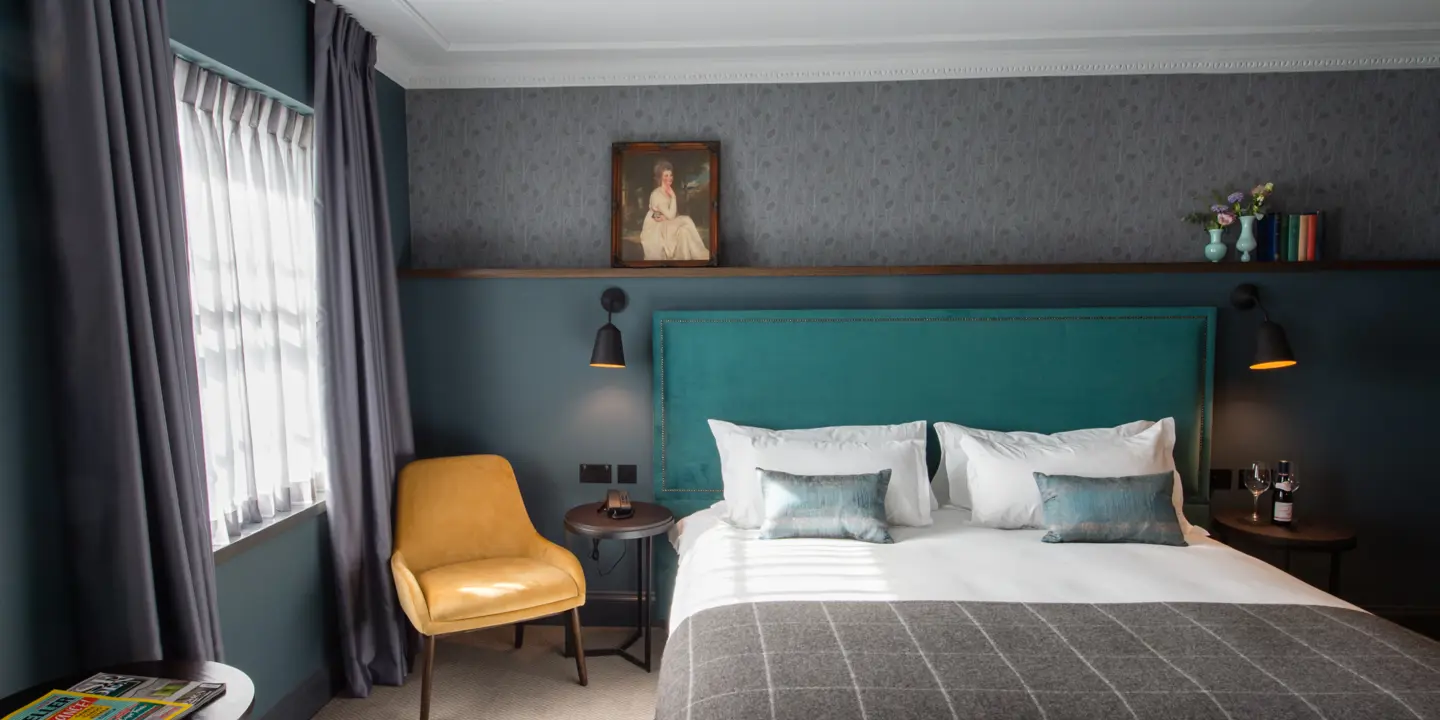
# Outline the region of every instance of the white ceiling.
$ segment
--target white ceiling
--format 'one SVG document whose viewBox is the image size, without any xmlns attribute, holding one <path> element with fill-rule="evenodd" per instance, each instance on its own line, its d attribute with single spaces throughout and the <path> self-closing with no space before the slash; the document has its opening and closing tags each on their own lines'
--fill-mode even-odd
<svg viewBox="0 0 1440 720">
<path fill-rule="evenodd" d="M 1291 71 L 1440 66 L 1440 0 L 346 0 L 342 3 L 381 40 L 380 69 L 407 87 L 486 87 L 783 82 L 1176 72 Z"/>
</svg>

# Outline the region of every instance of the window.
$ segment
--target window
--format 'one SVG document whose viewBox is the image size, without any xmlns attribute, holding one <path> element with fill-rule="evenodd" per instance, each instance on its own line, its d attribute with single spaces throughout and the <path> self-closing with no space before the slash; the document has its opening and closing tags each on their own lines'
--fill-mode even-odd
<svg viewBox="0 0 1440 720">
<path fill-rule="evenodd" d="M 183 170 L 193 318 L 213 542 L 220 546 L 239 538 L 246 528 L 323 498 L 326 478 L 326 441 L 320 395 L 322 373 L 317 326 L 318 279 L 314 202 L 313 118 L 193 64 L 176 59 L 175 82 Z"/>
</svg>

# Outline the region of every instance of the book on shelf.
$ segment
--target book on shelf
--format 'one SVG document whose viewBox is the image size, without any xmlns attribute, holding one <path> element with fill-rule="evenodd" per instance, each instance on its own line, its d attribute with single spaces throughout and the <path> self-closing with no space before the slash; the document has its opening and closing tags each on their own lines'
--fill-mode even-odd
<svg viewBox="0 0 1440 720">
<path fill-rule="evenodd" d="M 1300 260 L 1300 215 L 1293 215 L 1289 217 L 1289 231 L 1286 236 L 1286 249 L 1284 249 L 1284 258 L 1288 262 L 1295 262 Z"/>
<path fill-rule="evenodd" d="M 1258 259 L 1264 261 L 1289 262 L 1308 262 L 1320 260 L 1324 244 L 1324 212 L 1317 212 L 1293 214 L 1271 213 L 1261 222 L 1257 237 L 1259 248 Z"/>
</svg>

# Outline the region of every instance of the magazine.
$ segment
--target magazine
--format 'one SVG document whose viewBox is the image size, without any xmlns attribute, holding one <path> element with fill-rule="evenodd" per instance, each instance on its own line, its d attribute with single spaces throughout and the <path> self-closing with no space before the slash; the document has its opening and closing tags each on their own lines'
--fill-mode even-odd
<svg viewBox="0 0 1440 720">
<path fill-rule="evenodd" d="M 189 704 L 150 699 L 140 699 L 113 697 L 69 691 L 53 690 L 30 704 L 7 716 L 2 720 L 141 720 L 169 720 L 180 717 L 192 709 Z"/>
<path fill-rule="evenodd" d="M 172 717 L 184 717 L 225 693 L 225 685 L 221 683 L 198 682 L 141 676 L 100 673 L 70 687 L 71 691 L 111 697 L 162 701 L 190 705 L 187 710 Z"/>
</svg>

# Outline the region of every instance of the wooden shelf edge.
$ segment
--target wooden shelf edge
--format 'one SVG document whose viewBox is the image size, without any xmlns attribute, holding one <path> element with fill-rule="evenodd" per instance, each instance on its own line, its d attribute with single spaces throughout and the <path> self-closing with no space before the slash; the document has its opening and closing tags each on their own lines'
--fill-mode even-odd
<svg viewBox="0 0 1440 720">
<path fill-rule="evenodd" d="M 901 266 L 741 267 L 677 268 L 528 268 L 474 269 L 404 269 L 400 271 L 401 278 L 452 279 L 572 279 L 595 278 L 723 278 L 746 277 L 863 277 L 888 276 L 988 275 L 1222 273 L 1246 274 L 1279 272 L 1440 270 L 1440 260 L 1385 261 L 1343 261 L 1244 263 L 1240 262 L 1019 264 Z"/>
</svg>

